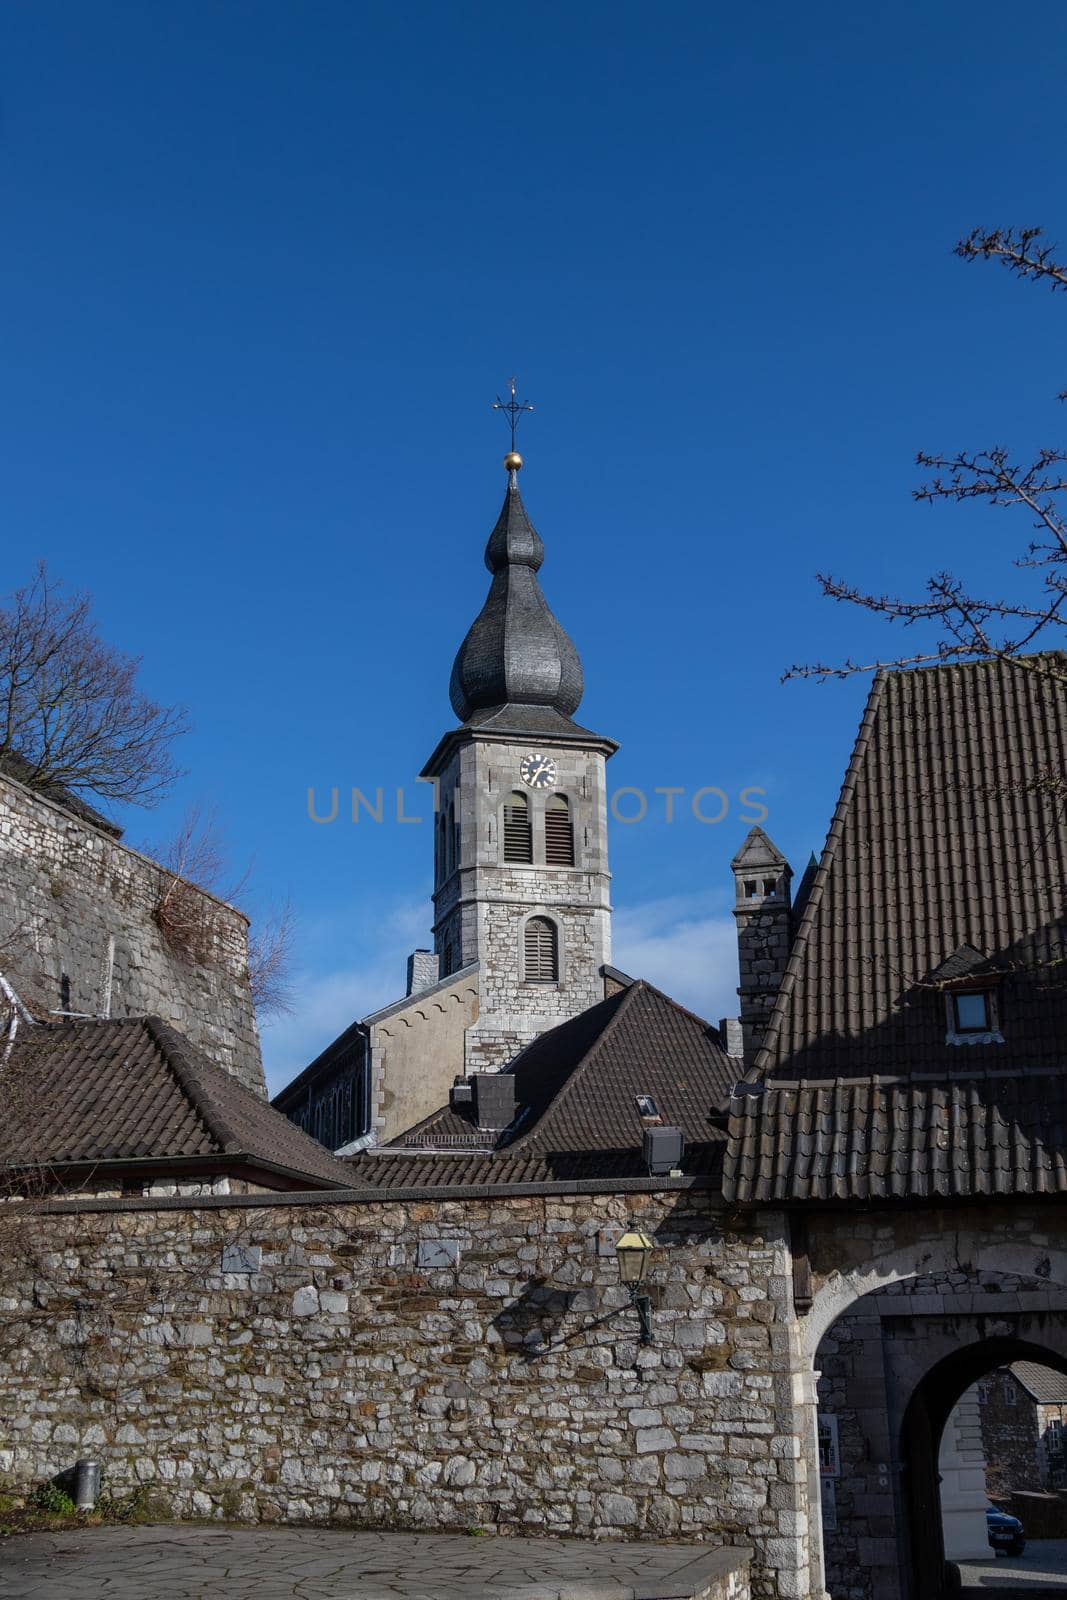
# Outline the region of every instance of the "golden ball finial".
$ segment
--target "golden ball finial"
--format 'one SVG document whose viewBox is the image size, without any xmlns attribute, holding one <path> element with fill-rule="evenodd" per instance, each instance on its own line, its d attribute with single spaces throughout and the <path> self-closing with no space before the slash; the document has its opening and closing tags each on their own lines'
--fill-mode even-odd
<svg viewBox="0 0 1067 1600">
<path fill-rule="evenodd" d="M 516 451 L 512 450 L 505 455 L 504 460 L 505 468 L 510 472 L 520 470 L 523 464 L 523 457 Z"/>
</svg>

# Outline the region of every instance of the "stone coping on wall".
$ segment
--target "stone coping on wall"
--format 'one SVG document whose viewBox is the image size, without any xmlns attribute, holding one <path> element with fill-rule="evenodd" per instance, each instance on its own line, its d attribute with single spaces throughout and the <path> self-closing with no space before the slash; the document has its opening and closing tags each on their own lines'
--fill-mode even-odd
<svg viewBox="0 0 1067 1600">
<path fill-rule="evenodd" d="M 677 1178 L 627 1178 L 512 1184 L 459 1185 L 385 1190 L 377 1188 L 277 1191 L 263 1191 L 250 1194 L 118 1197 L 76 1196 L 27 1202 L 8 1201 L 0 1206 L 0 1216 L 30 1213 L 61 1214 L 104 1212 L 146 1212 L 160 1210 L 185 1210 L 367 1204 L 386 1205 L 434 1201 L 447 1202 L 472 1199 L 504 1199 L 559 1195 L 636 1193 L 655 1195 L 695 1190 L 718 1191 L 718 1179 L 707 1175 L 694 1175 Z"/>
<path fill-rule="evenodd" d="M 364 1024 L 371 1025 L 379 1024 L 411 1007 L 433 999 L 458 982 L 469 979 L 479 971 L 479 961 L 473 960 L 425 988 L 414 991 L 374 1011 L 367 1013 L 361 1020 Z M 292 1084 L 285 1086 L 289 1090 L 298 1080 L 294 1080 Z"/>
</svg>

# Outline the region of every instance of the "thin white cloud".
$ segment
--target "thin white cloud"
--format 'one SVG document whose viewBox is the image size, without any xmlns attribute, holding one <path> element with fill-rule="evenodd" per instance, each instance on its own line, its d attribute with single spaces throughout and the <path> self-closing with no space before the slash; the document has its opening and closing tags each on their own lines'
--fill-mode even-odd
<svg viewBox="0 0 1067 1600">
<path fill-rule="evenodd" d="M 734 916 L 724 910 L 724 896 L 679 896 L 627 907 L 614 913 L 613 963 L 631 976 L 644 978 L 687 1007 L 716 1024 L 721 1017 L 737 1015 L 737 946 Z"/>
</svg>

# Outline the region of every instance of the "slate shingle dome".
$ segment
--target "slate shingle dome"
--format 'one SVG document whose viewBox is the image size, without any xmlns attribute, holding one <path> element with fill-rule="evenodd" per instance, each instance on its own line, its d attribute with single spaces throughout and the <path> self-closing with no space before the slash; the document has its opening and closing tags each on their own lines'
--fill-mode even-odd
<svg viewBox="0 0 1067 1600">
<path fill-rule="evenodd" d="M 475 711 L 507 705 L 546 706 L 568 718 L 579 707 L 585 683 L 577 650 L 549 608 L 536 575 L 544 559 L 544 546 L 527 515 L 518 487 L 516 471 L 511 471 L 503 507 L 486 547 L 485 562 L 493 577 L 485 604 L 469 630 L 455 658 L 450 683 L 450 699 L 457 716 L 465 723 Z"/>
</svg>

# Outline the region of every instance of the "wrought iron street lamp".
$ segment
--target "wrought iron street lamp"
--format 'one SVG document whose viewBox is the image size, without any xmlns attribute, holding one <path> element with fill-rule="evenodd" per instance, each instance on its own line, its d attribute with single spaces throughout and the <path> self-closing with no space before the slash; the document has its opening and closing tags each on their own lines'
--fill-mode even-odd
<svg viewBox="0 0 1067 1600">
<path fill-rule="evenodd" d="M 640 1342 L 649 1345 L 652 1341 L 651 1298 L 647 1291 L 648 1268 L 654 1248 L 653 1241 L 645 1234 L 639 1231 L 630 1231 L 623 1234 L 616 1245 L 621 1281 L 629 1289 L 630 1301 L 637 1311 L 640 1325 Z"/>
</svg>

